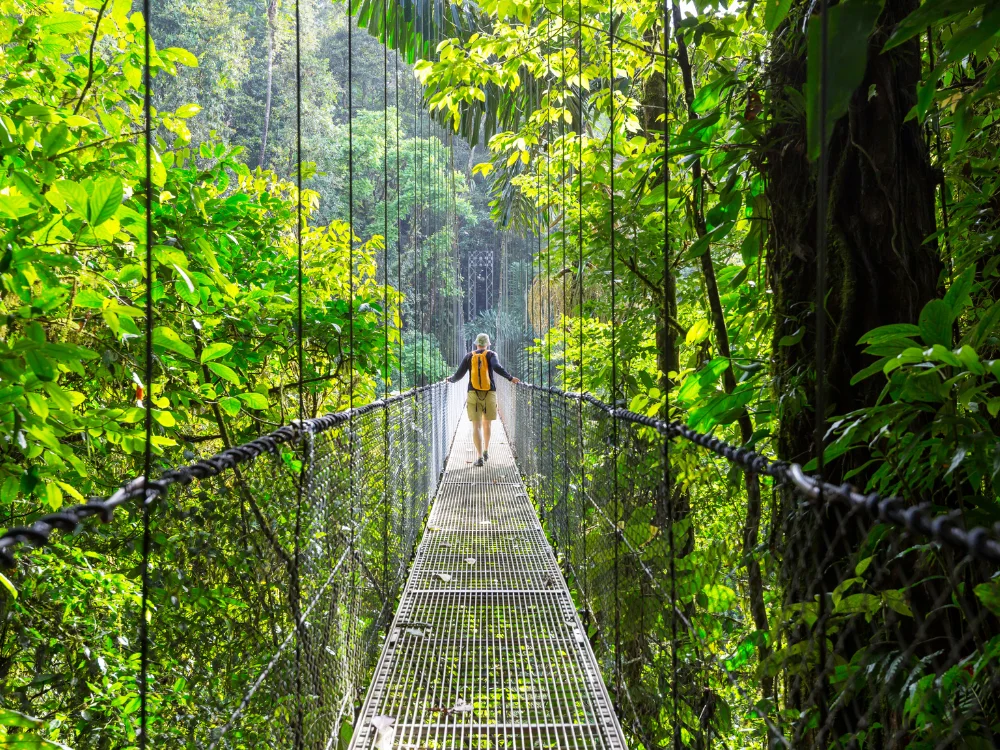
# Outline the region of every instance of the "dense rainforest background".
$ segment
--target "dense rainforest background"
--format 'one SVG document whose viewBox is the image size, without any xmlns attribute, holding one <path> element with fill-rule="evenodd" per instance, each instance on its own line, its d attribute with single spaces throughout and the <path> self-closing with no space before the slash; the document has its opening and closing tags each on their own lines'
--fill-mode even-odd
<svg viewBox="0 0 1000 750">
<path fill-rule="evenodd" d="M 156 465 L 164 469 L 238 445 L 296 417 L 299 382 L 313 416 L 443 377 L 476 331 L 488 330 L 522 378 L 589 393 L 815 469 L 823 451 L 826 476 L 989 526 L 1000 520 L 1000 166 L 997 155 L 1000 9 L 978 0 L 842 0 L 831 4 L 826 144 L 820 144 L 817 3 L 795 0 L 660 2 L 641 0 L 354 1 L 224 0 L 154 2 L 150 20 L 129 0 L 0 0 L 0 431 L 0 508 L 5 528 L 115 489 L 142 470 L 145 400 L 153 400 Z M 685 744 L 701 729 L 728 746 L 763 746 L 764 716 L 778 717 L 776 676 L 797 644 L 778 639 L 789 601 L 808 600 L 799 564 L 829 551 L 827 528 L 799 526 L 790 492 L 681 447 L 670 452 L 672 499 L 684 512 L 673 541 L 694 581 L 681 595 L 686 612 L 714 651 L 691 670 L 707 681 L 685 708 Z M 115 521 L 131 534 L 84 554 L 30 554 L 3 578 L 0 639 L 0 747 L 135 747 L 135 648 L 123 613 L 113 631 L 87 607 L 116 612 L 138 596 L 136 513 Z M 990 621 L 946 670 L 929 656 L 888 650 L 866 674 L 914 725 L 909 747 L 992 747 L 998 690 L 987 679 L 1000 653 L 1000 639 Z M 911 588 L 894 580 L 875 581 L 851 561 L 852 581 L 834 597 L 835 614 L 876 623 L 913 616 Z M 828 242 L 825 434 L 816 442 L 817 236 Z M 633 729 L 637 747 L 667 746 L 672 733 L 654 668 L 636 678 L 645 725 Z M 153 210 L 156 379 L 145 384 L 141 367 L 147 200 Z M 153 41 L 154 193 L 144 194 L 143 31 L 148 20 Z M 305 368 L 295 364 L 297 204 L 303 204 Z M 666 567 L 661 519 L 639 514 L 647 565 Z M 969 586 L 971 604 L 1000 617 L 1000 583 L 986 574 Z M 642 649 L 658 626 L 636 617 L 624 641 Z M 946 745 L 958 708 L 973 715 L 960 745 Z M 817 190 L 818 156 L 828 149 L 829 195 Z M 863 641 L 834 680 L 851 681 Z M 879 556 L 877 538 L 860 536 L 849 543 Z M 76 670 L 70 698 L 55 662 Z M 747 693 L 759 697 L 757 714 L 740 710 Z M 650 644 L 641 663 L 667 658 Z M 222 589 L 191 606 L 217 606 Z M 44 623 L 58 623 L 58 644 Z"/>
</svg>

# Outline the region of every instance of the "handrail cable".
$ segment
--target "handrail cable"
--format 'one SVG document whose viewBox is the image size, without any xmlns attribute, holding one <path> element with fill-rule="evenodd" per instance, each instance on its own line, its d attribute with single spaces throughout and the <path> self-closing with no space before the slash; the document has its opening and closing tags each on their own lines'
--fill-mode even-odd
<svg viewBox="0 0 1000 750">
<path fill-rule="evenodd" d="M 85 519 L 96 516 L 104 523 L 111 522 L 115 509 L 147 494 L 145 506 L 166 495 L 172 485 L 187 486 L 193 482 L 210 478 L 246 463 L 266 453 L 274 454 L 281 445 L 292 443 L 306 436 L 315 436 L 377 409 L 384 408 L 431 390 L 441 384 L 428 384 L 347 410 L 335 412 L 304 420 L 296 420 L 242 445 L 226 449 L 208 458 L 164 471 L 158 478 L 147 482 L 144 476 L 135 477 L 106 499 L 93 498 L 86 503 L 41 516 L 29 525 L 9 528 L 0 535 L 0 568 L 12 568 L 15 564 L 13 549 L 18 545 L 27 543 L 37 547 L 49 544 L 53 529 L 72 534 Z"/>
<path fill-rule="evenodd" d="M 808 474 L 800 464 L 770 458 L 752 449 L 733 445 L 710 434 L 699 432 L 678 421 L 667 421 L 608 404 L 589 393 L 574 392 L 552 387 L 521 382 L 517 387 L 556 393 L 570 399 L 592 404 L 615 419 L 653 429 L 671 439 L 678 438 L 714 453 L 746 471 L 769 477 L 792 488 L 804 499 L 815 505 L 845 505 L 865 512 L 876 521 L 888 524 L 911 533 L 917 533 L 976 559 L 1000 564 L 1000 531 L 991 532 L 983 527 L 963 528 L 957 521 L 957 513 L 935 515 L 929 512 L 929 504 L 925 503 L 904 507 L 905 498 L 898 495 L 883 497 L 879 492 L 861 493 L 849 483 L 834 485 L 816 474 Z"/>
<path fill-rule="evenodd" d="M 144 269 L 145 273 L 144 336 L 144 390 L 143 397 L 145 438 L 143 450 L 143 472 L 146 477 L 152 472 L 152 444 L 153 406 L 152 385 L 154 360 L 153 343 L 153 293 L 154 289 L 153 238 L 152 124 L 151 21 L 152 0 L 143 0 L 143 34 L 144 54 L 143 77 L 144 86 L 143 100 L 145 172 L 144 176 L 145 204 L 145 238 Z M 149 622 L 146 616 L 149 605 L 150 587 L 149 568 L 151 544 L 150 505 L 152 499 L 147 493 L 142 506 L 141 590 L 139 699 L 140 705 L 139 750 L 146 750 L 148 743 L 148 678 L 149 656 L 148 636 Z M 0 564 L 4 552 L 0 546 Z"/>
<path fill-rule="evenodd" d="M 670 143 L 670 57 L 669 52 L 671 25 L 669 0 L 663 0 L 663 34 L 662 47 L 664 52 L 663 95 L 663 167 L 664 201 L 663 205 L 664 241 L 662 276 L 664 346 L 670 346 L 667 334 L 671 310 L 671 271 L 672 265 L 670 235 L 670 165 L 669 161 Z M 677 586 L 674 491 L 671 472 L 670 439 L 665 435 L 661 445 L 662 477 L 664 498 L 668 530 L 670 597 L 673 602 L 677 600 Z M 679 750 L 682 746 L 679 712 L 679 666 L 677 642 L 677 618 L 672 616 L 670 626 L 671 630 L 670 669 L 672 715 L 671 732 L 673 750 Z M 664 400 L 663 413 L 668 420 L 670 415 L 670 358 L 661 353 L 667 371 L 661 373 Z"/>
<path fill-rule="evenodd" d="M 616 290 L 615 195 L 615 165 L 616 131 L 614 41 L 614 0 L 608 0 L 609 81 L 609 115 L 610 125 L 608 133 L 610 139 L 609 156 L 610 203 L 609 229 L 610 295 L 610 350 L 611 366 L 610 371 L 611 383 L 610 394 L 613 405 L 618 403 Z M 621 533 L 618 527 L 620 516 L 618 477 L 619 439 L 617 416 L 612 412 L 612 438 L 611 451 L 612 495 L 615 529 L 613 578 L 614 596 L 614 649 L 616 684 L 616 698 L 620 699 L 623 685 L 621 678 L 622 665 L 621 648 L 621 606 L 619 592 L 620 561 L 619 557 Z"/>
<path fill-rule="evenodd" d="M 295 0 L 294 13 L 295 26 L 296 166 L 296 283 L 297 290 L 296 311 L 296 360 L 298 372 L 297 396 L 298 420 L 303 420 L 305 416 L 304 384 L 305 380 L 304 361 L 303 252 L 302 234 L 304 229 L 302 202 L 303 182 L 301 52 L 301 17 L 299 0 Z M 296 498 L 292 577 L 292 590 L 289 597 L 294 601 L 294 612 L 302 613 L 301 548 L 300 541 L 304 483 L 306 479 L 305 462 L 295 478 Z M 294 671 L 297 697 L 301 695 L 302 665 L 302 645 L 304 620 L 301 615 L 289 635 L 295 634 L 295 666 Z M 296 722 L 294 737 L 296 750 L 301 750 L 304 740 L 302 735 L 303 717 L 302 700 L 295 700 Z M 303 449 L 308 451 L 309 445 L 303 440 Z"/>
</svg>

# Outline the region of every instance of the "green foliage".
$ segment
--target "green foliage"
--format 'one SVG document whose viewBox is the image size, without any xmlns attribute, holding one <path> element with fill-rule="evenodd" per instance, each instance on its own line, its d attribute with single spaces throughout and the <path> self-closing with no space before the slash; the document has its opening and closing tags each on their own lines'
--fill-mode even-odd
<svg viewBox="0 0 1000 750">
<path fill-rule="evenodd" d="M 828 462 L 851 450 L 869 450 L 878 468 L 872 473 L 869 485 L 888 495 L 905 488 L 933 495 L 942 486 L 960 494 L 972 508 L 977 524 L 991 524 L 1000 518 L 997 505 L 986 498 L 1000 496 L 1000 450 L 994 425 L 1000 409 L 1000 396 L 995 395 L 1000 377 L 1000 361 L 981 359 L 976 347 L 987 346 L 987 329 L 969 325 L 953 349 L 953 331 L 958 320 L 969 313 L 975 288 L 971 268 L 949 288 L 944 298 L 930 301 L 919 314 L 919 325 L 903 324 L 884 326 L 871 331 L 859 342 L 876 361 L 853 378 L 854 383 L 883 374 L 887 380 L 878 403 L 871 408 L 847 414 L 830 427 L 837 438 L 827 448 L 825 456 Z"/>
<path fill-rule="evenodd" d="M 59 13 L 51 5 L 28 0 L 0 4 L 4 90 L 0 95 L 0 229 L 4 236 L 0 265 L 0 503 L 9 525 L 29 522 L 40 514 L 110 493 L 126 479 L 142 472 L 145 404 L 152 401 L 154 473 L 258 436 L 263 428 L 299 417 L 297 383 L 304 382 L 306 416 L 343 408 L 352 377 L 356 402 L 373 399 L 384 367 L 393 368 L 400 338 L 400 292 L 378 280 L 383 237 L 362 240 L 339 218 L 319 224 L 320 195 L 243 161 L 242 149 L 192 135 L 200 107 L 186 103 L 153 112 L 152 194 L 147 194 L 142 119 L 143 18 L 121 1 Z M 134 544 L 141 518 L 125 511 L 115 519 L 119 543 L 76 548 L 72 539 L 32 558 L 4 583 L 4 703 L 45 718 L 39 721 L 4 713 L 2 747 L 134 747 L 138 708 L 136 618 L 141 587 Z M 225 582 L 217 581 L 196 597 L 181 583 L 170 590 L 185 608 L 158 599 L 156 626 L 168 631 L 192 617 L 202 620 L 227 597 Z M 158 90 L 198 62 L 181 48 L 163 46 L 152 53 L 151 73 Z M 209 706 L 212 685 L 192 685 L 150 702 L 152 722 L 170 714 L 176 701 Z M 297 368 L 298 200 L 302 201 L 303 340 L 306 367 Z M 153 304 L 153 383 L 144 382 L 144 310 L 148 293 Z M 207 526 L 230 526 L 237 515 L 212 501 L 197 509 Z M 156 653 L 158 674 L 182 673 L 173 654 Z M 151 242 L 152 277 L 146 280 L 146 242 Z M 231 570 L 245 558 L 245 550 L 232 548 Z M 197 525 L 184 524 L 178 534 L 198 536 Z M 236 684 L 262 665 L 245 664 Z"/>
<path fill-rule="evenodd" d="M 440 343 L 433 334 L 418 332 L 406 332 L 403 336 L 403 354 L 400 363 L 401 372 L 400 377 L 404 387 L 411 387 L 423 383 L 431 383 L 439 381 L 452 374 L 452 369 L 442 356 Z"/>
</svg>

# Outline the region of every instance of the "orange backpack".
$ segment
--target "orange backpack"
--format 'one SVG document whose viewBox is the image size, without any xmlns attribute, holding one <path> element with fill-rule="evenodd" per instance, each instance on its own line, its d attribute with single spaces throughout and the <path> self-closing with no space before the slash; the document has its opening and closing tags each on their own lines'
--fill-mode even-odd
<svg viewBox="0 0 1000 750">
<path fill-rule="evenodd" d="M 488 351 L 480 352 L 473 352 L 471 357 L 470 374 L 472 389 L 479 391 L 487 391 L 491 390 L 491 385 L 488 362 Z"/>
</svg>

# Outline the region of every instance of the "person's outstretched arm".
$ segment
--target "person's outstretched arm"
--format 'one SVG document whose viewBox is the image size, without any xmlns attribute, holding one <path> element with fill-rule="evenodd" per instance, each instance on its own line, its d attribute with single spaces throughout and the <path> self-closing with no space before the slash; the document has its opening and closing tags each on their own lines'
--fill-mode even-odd
<svg viewBox="0 0 1000 750">
<path fill-rule="evenodd" d="M 468 371 L 470 367 L 471 355 L 467 354 L 463 359 L 453 376 L 446 378 L 447 381 L 452 383 L 456 382 L 464 376 Z"/>
<path fill-rule="evenodd" d="M 492 361 L 493 370 L 510 381 L 516 384 L 521 382 L 519 379 L 513 376 L 507 371 L 503 367 L 500 363 L 498 355 L 493 352 L 493 363 Z"/>
</svg>

